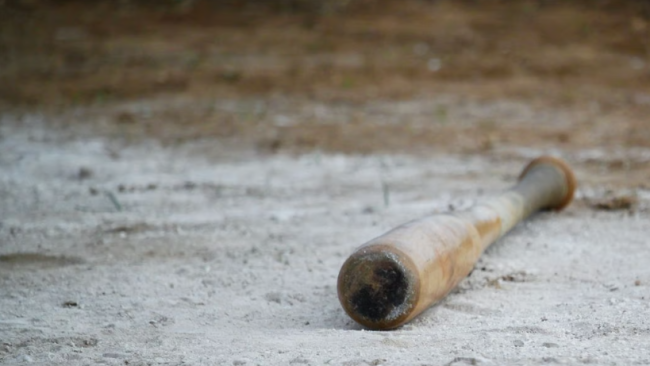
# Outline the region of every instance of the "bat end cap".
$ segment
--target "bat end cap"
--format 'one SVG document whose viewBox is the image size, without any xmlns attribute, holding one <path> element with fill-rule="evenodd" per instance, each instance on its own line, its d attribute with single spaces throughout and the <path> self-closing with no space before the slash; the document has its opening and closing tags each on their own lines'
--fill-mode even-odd
<svg viewBox="0 0 650 366">
<path fill-rule="evenodd" d="M 563 199 L 556 205 L 549 208 L 558 211 L 563 209 L 571 203 L 577 186 L 577 180 L 573 171 L 565 161 L 559 158 L 551 156 L 541 156 L 530 162 L 524 169 L 519 177 L 519 181 L 534 167 L 541 164 L 550 165 L 562 172 L 565 178 L 566 184 L 566 193 Z"/>
<path fill-rule="evenodd" d="M 417 297 L 419 287 L 417 279 L 408 268 L 412 263 L 404 263 L 405 258 L 399 254 L 377 248 L 367 248 L 367 251 L 361 251 L 350 257 L 342 267 L 338 280 L 338 293 L 340 302 L 345 310 L 355 321 L 368 328 L 381 330 L 396 328 L 410 317 Z"/>
</svg>

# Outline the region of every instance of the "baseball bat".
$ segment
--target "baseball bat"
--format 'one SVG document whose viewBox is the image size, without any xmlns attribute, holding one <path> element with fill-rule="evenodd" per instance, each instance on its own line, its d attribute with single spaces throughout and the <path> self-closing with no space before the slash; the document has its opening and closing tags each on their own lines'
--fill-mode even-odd
<svg viewBox="0 0 650 366">
<path fill-rule="evenodd" d="M 577 183 L 571 168 L 562 160 L 548 156 L 542 156 L 529 163 L 522 172 L 516 185 L 502 194 L 474 206 L 466 211 L 430 216 L 406 223 L 362 245 L 343 264 L 338 277 L 338 296 L 343 308 L 352 319 L 370 329 L 393 329 L 409 321 L 445 296 L 464 278 L 469 274 L 483 251 L 492 243 L 505 234 L 518 223 L 537 211 L 545 209 L 561 210 L 571 202 Z"/>
</svg>

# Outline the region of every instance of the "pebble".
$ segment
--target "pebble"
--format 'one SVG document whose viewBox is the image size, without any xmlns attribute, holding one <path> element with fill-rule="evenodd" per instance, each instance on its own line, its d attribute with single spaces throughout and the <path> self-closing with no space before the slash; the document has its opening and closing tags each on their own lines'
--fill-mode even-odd
<svg viewBox="0 0 650 366">
<path fill-rule="evenodd" d="M 517 340 L 513 341 L 514 346 L 516 347 L 520 347 L 524 346 L 524 342 L 520 340 Z"/>
<path fill-rule="evenodd" d="M 265 299 L 270 302 L 274 302 L 279 304 L 282 302 L 281 299 L 281 294 L 278 292 L 270 292 L 265 295 Z"/>
<path fill-rule="evenodd" d="M 125 357 L 125 355 L 117 353 L 106 353 L 102 354 L 102 357 L 107 358 L 121 358 Z"/>
</svg>

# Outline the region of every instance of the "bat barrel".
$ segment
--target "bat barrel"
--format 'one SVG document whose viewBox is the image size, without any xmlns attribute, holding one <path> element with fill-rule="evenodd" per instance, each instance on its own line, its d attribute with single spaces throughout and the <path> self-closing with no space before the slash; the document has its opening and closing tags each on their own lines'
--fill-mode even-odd
<svg viewBox="0 0 650 366">
<path fill-rule="evenodd" d="M 438 215 L 427 217 L 404 224 L 361 246 L 345 262 L 338 276 L 338 295 L 344 310 L 357 322 L 371 329 L 391 329 L 406 323 L 451 291 L 472 269 L 484 249 L 519 222 L 540 209 L 562 209 L 571 201 L 576 185 L 575 177 L 568 166 L 560 160 L 552 157 L 541 157 L 533 161 L 524 169 L 516 186 L 497 197 L 459 213 Z"/>
</svg>

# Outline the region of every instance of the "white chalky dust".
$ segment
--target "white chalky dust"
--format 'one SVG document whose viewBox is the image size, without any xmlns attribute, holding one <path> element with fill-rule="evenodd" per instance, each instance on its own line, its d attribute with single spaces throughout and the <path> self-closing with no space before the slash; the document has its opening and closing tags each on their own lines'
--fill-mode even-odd
<svg viewBox="0 0 650 366">
<path fill-rule="evenodd" d="M 485 252 L 472 274 L 446 299 L 402 328 L 389 332 L 362 331 L 342 312 L 336 294 L 336 278 L 343 261 L 360 244 L 406 221 L 444 210 L 459 199 L 482 202 L 485 195 L 497 194 L 514 183 L 501 177 L 519 172 L 526 160 L 438 155 L 421 158 L 405 156 L 283 155 L 233 160 L 214 153 L 210 159 L 193 152 L 191 144 L 165 148 L 148 141 L 130 145 L 97 137 L 78 138 L 75 133 L 50 130 L 44 122 L 12 122 L 7 116 L 0 127 L 0 302 L 0 364 L 126 364 L 312 365 L 533 364 L 650 364 L 650 278 L 647 210 L 633 215 L 592 211 L 583 205 L 570 206 L 564 213 L 542 213 L 519 225 Z M 377 176 L 384 176 L 391 188 L 391 205 L 385 208 Z M 114 193 L 121 210 L 107 197 Z M 210 147 L 217 153 L 221 144 L 216 140 Z M 90 169 L 91 175 L 79 174 L 81 168 Z"/>
</svg>

